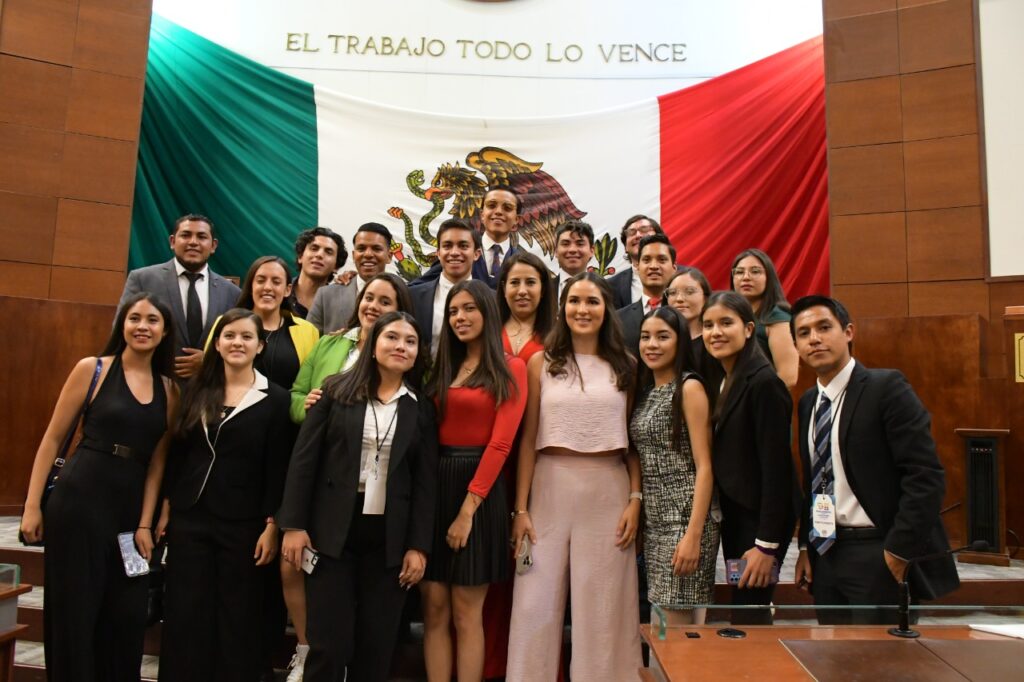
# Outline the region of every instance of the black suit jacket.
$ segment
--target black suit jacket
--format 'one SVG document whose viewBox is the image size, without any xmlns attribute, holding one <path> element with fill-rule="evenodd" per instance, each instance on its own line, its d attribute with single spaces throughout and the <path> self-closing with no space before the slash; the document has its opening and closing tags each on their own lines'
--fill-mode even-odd
<svg viewBox="0 0 1024 682">
<path fill-rule="evenodd" d="M 410 287 L 409 291 L 413 307 L 412 313 L 419 327 L 420 334 L 423 340 L 425 347 L 429 349 L 432 341 L 432 331 L 434 298 L 438 284 L 437 279 Z"/>
<path fill-rule="evenodd" d="M 359 479 L 365 402 L 345 406 L 326 395 L 307 412 L 289 466 L 282 506 L 276 516 L 279 528 L 308 530 L 314 549 L 333 558 L 341 557 L 354 513 Z M 385 512 L 385 553 L 388 566 L 400 565 L 406 550 L 414 548 L 429 555 L 432 545 L 438 469 L 437 430 L 433 403 L 423 395 L 418 400 L 407 394 L 399 399 L 394 436 L 387 473 Z"/>
<path fill-rule="evenodd" d="M 795 475 L 790 445 L 792 400 L 786 387 L 766 359 L 740 369 L 724 399 L 725 404 L 714 426 L 712 457 L 714 474 L 720 493 L 731 502 L 757 515 L 758 523 L 756 538 L 767 542 L 788 543 L 796 524 L 796 504 Z"/>
<path fill-rule="evenodd" d="M 169 459 L 165 486 L 173 509 L 189 510 L 202 499 L 204 508 L 219 517 L 232 520 L 261 519 L 273 514 L 280 502 L 292 432 L 289 416 L 290 393 L 257 373 L 257 382 L 221 426 L 215 444 L 210 441 L 205 424 L 194 426 L 176 443 Z"/>
<path fill-rule="evenodd" d="M 475 260 L 472 267 L 472 279 L 485 282 L 492 289 L 496 289 L 497 285 L 497 277 L 491 277 L 489 273 L 488 254 L 484 252 L 479 259 Z M 417 286 L 428 283 L 435 282 L 440 276 L 442 269 L 440 262 L 435 262 L 431 267 L 411 284 L 411 286 Z M 521 249 L 517 246 L 510 246 L 502 261 L 504 264 L 504 260 Z"/>
<path fill-rule="evenodd" d="M 612 289 L 614 303 L 617 309 L 621 309 L 628 306 L 633 303 L 632 298 L 632 283 L 635 271 L 632 266 L 626 265 L 623 270 L 608 278 L 608 283 Z"/>
<path fill-rule="evenodd" d="M 635 357 L 639 358 L 639 353 L 638 349 L 642 324 L 644 319 L 643 302 L 642 300 L 630 304 L 618 310 L 617 313 L 622 329 L 627 350 L 632 353 Z"/>
<path fill-rule="evenodd" d="M 856 363 L 840 410 L 839 445 L 844 472 L 851 489 L 875 526 L 885 533 L 884 548 L 900 558 L 908 559 L 949 549 L 949 542 L 939 516 L 945 489 L 944 471 L 938 459 L 930 430 L 930 416 L 903 375 L 895 370 L 866 368 Z M 909 578 L 914 596 L 933 600 L 959 587 L 959 580 L 952 556 L 913 565 Z M 805 543 L 810 526 L 810 459 L 807 441 L 812 412 L 818 390 L 816 386 L 802 395 L 799 406 L 799 445 L 805 484 L 800 533 L 801 544 Z M 809 558 L 817 559 L 813 547 L 808 546 Z"/>
</svg>

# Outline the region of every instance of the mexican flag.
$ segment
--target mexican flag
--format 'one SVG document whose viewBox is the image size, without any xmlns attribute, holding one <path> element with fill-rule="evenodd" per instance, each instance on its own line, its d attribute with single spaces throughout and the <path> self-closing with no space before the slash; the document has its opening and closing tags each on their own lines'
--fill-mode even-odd
<svg viewBox="0 0 1024 682">
<path fill-rule="evenodd" d="M 149 52 L 133 218 L 129 268 L 167 260 L 167 227 L 182 213 L 200 212 L 214 219 L 220 243 L 211 266 L 220 273 L 242 276 L 256 256 L 278 254 L 290 259 L 296 233 L 315 224 L 330 227 L 349 240 L 360 223 L 374 221 L 387 225 L 395 237 L 392 247 L 395 270 L 411 280 L 432 262 L 437 226 L 451 215 L 478 222 L 478 201 L 489 187 L 511 187 L 524 199 L 518 243 L 553 261 L 553 234 L 559 222 L 576 217 L 591 224 L 597 235 L 597 255 L 590 266 L 606 275 L 628 266 L 618 236 L 626 217 L 640 213 L 659 219 L 678 250 L 678 262 L 702 268 L 716 288 L 728 287 L 728 269 L 735 255 L 746 247 L 760 247 L 774 259 L 789 297 L 828 290 L 827 190 L 822 42 L 819 37 L 727 74 L 680 91 L 613 109 L 549 118 L 484 118 L 437 114 L 383 105 L 330 91 L 262 66 L 154 15 Z M 475 87 L 465 97 L 502 96 Z"/>
</svg>

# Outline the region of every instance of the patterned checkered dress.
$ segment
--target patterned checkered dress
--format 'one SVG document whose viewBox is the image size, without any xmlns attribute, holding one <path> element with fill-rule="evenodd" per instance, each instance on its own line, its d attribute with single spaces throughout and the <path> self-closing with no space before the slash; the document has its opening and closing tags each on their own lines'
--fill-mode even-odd
<svg viewBox="0 0 1024 682">
<path fill-rule="evenodd" d="M 715 566 L 720 536 L 719 523 L 707 515 L 701 540 L 701 553 L 697 570 L 688 576 L 673 576 L 672 571 L 672 557 L 679 540 L 684 536 L 691 515 L 696 477 L 696 469 L 685 422 L 681 424 L 680 451 L 672 451 L 673 418 L 682 419 L 682 415 L 672 415 L 672 398 L 678 382 L 674 382 L 654 388 L 640 399 L 629 428 L 630 439 L 640 456 L 644 499 L 645 529 L 644 548 L 648 577 L 648 598 L 651 603 L 661 605 L 710 603 L 713 597 Z"/>
</svg>

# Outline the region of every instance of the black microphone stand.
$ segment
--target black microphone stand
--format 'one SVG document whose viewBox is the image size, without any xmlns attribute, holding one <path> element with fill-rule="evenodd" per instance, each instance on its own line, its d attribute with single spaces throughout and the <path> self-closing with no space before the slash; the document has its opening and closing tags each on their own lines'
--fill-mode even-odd
<svg viewBox="0 0 1024 682">
<path fill-rule="evenodd" d="M 989 544 L 983 540 L 978 540 L 968 545 L 911 559 L 907 563 L 903 576 L 899 583 L 898 626 L 888 629 L 888 634 L 902 638 L 920 638 L 920 633 L 910 627 L 909 621 L 911 596 L 908 581 L 910 571 L 914 564 L 924 561 L 940 558 L 967 550 L 983 552 L 989 550 Z"/>
</svg>

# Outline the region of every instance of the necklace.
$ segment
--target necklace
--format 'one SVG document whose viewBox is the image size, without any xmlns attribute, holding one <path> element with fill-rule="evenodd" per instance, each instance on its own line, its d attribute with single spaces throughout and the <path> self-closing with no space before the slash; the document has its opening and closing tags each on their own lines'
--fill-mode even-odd
<svg viewBox="0 0 1024 682">
<path fill-rule="evenodd" d="M 509 341 L 513 354 L 517 354 L 521 351 L 523 346 L 532 338 L 533 334 L 532 326 L 528 329 L 521 321 L 515 320 L 518 326 L 515 332 L 511 332 L 506 328 L 506 333 L 509 337 Z"/>
<path fill-rule="evenodd" d="M 391 419 L 382 438 L 379 429 L 379 424 L 374 404 L 374 402 L 382 402 L 378 400 L 371 400 L 370 405 L 374 420 L 375 434 L 375 445 L 376 451 L 374 460 L 373 473 L 374 479 L 378 480 L 379 470 L 380 454 L 391 433 L 398 411 L 398 406 L 396 405 L 391 417 Z"/>
<path fill-rule="evenodd" d="M 476 368 L 476 366 L 470 367 L 464 365 L 460 370 L 460 374 L 466 374 L 467 376 L 471 375 Z"/>
</svg>

